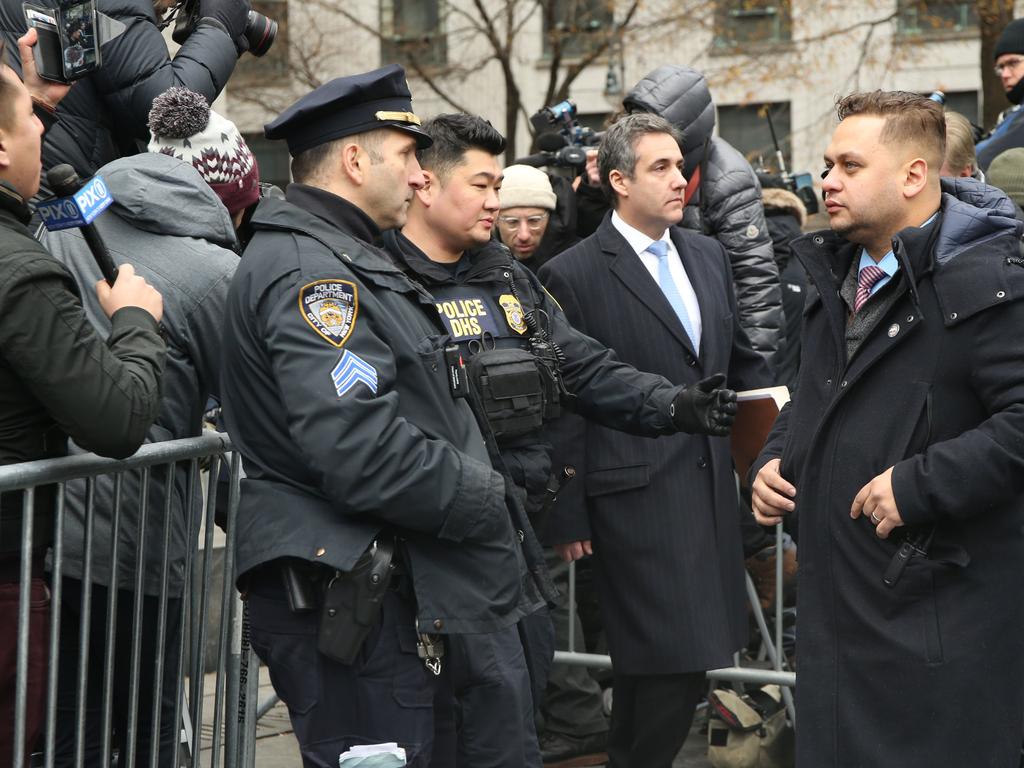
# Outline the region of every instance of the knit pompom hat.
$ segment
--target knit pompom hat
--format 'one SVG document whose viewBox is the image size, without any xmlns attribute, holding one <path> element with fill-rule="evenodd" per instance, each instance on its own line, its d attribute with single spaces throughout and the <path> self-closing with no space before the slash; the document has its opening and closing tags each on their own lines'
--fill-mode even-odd
<svg viewBox="0 0 1024 768">
<path fill-rule="evenodd" d="M 512 165 L 504 168 L 504 176 L 499 194 L 501 208 L 532 207 L 554 210 L 556 206 L 556 196 L 546 173 L 540 169 L 524 165 Z"/>
<path fill-rule="evenodd" d="M 148 147 L 149 151 L 166 154 L 192 164 L 220 198 L 232 216 L 256 202 L 259 197 L 259 173 L 255 158 L 234 123 L 212 110 L 203 95 L 181 87 L 172 87 L 155 99 L 149 115 L 149 127 L 152 137 Z"/>
</svg>

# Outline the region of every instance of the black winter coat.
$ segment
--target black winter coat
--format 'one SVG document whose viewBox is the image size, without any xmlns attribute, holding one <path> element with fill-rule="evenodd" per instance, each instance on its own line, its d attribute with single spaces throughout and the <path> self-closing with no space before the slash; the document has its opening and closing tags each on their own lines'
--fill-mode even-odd
<svg viewBox="0 0 1024 768">
<path fill-rule="evenodd" d="M 68 435 L 81 446 L 102 455 L 123 458 L 133 453 L 142 443 L 160 405 L 160 386 L 165 360 L 165 346 L 153 317 L 144 310 L 128 306 L 113 314 L 106 342 L 93 330 L 82 304 L 79 289 L 67 268 L 46 252 L 25 228 L 30 215 L 24 202 L 5 186 L 0 188 L 0 331 L 0 465 L 66 455 Z M 21 515 L 20 494 L 5 494 L 0 509 L 0 554 L 18 550 Z M 37 519 L 46 526 L 35 529 L 35 540 L 46 545 L 53 521 L 50 489 L 42 488 L 36 499 Z"/>
<path fill-rule="evenodd" d="M 797 763 L 818 768 L 901 766 L 1012 768 L 1018 766 L 1024 705 L 1024 600 L 1024 334 L 1024 268 L 1019 245 L 1021 231 L 1008 200 L 999 191 L 964 178 L 946 186 L 939 223 L 898 233 L 892 243 L 901 265 L 901 294 L 848 361 L 844 336 L 849 309 L 837 292 L 860 248 L 827 231 L 795 241 L 793 250 L 805 265 L 816 292 L 806 308 L 803 360 L 796 397 L 783 411 L 752 475 L 771 458 L 782 457 L 782 474 L 796 486 L 800 539 L 797 704 Z M 850 507 L 860 488 L 890 467 L 896 504 L 907 527 L 881 540 L 866 515 L 851 520 Z M 881 581 L 904 535 L 933 527 L 934 535 L 927 558 L 913 557 L 895 588 Z"/>
<path fill-rule="evenodd" d="M 527 569 L 506 506 L 504 480 L 493 468 L 469 404 L 451 396 L 443 350 L 447 340 L 432 297 L 393 265 L 387 254 L 365 242 L 377 234 L 366 229 L 357 240 L 348 221 L 366 217 L 349 203 L 320 190 L 293 183 L 285 200 L 263 198 L 252 220 L 255 232 L 229 290 L 221 386 L 227 428 L 243 457 L 246 476 L 242 483 L 237 523 L 238 573 L 282 557 L 292 557 L 349 571 L 382 528 L 403 538 L 421 626 L 437 633 L 488 632 L 514 623 L 543 604 L 523 589 Z"/>
<path fill-rule="evenodd" d="M 679 129 L 683 136 L 681 147 L 684 158 L 684 175 L 689 182 L 700 167 L 700 185 L 684 211 L 681 226 L 715 238 L 724 246 L 729 256 L 739 312 L 738 321 L 746 331 L 754 348 L 773 364 L 773 357 L 779 348 L 782 329 L 782 302 L 778 270 L 772 254 L 772 245 L 765 218 L 757 176 L 745 158 L 723 138 L 713 136 L 715 111 L 704 74 L 690 68 L 668 65 L 658 68 L 641 80 L 624 98 L 626 110 L 660 114 Z"/>
<path fill-rule="evenodd" d="M 413 251 L 416 247 L 393 232 L 384 233 L 388 250 L 405 269 L 434 295 L 442 321 L 467 360 L 471 359 L 483 332 L 489 333 L 496 347 L 530 349 L 528 329 L 522 317 L 531 312 L 564 359 L 559 370 L 570 397 L 562 397 L 562 406 L 609 427 L 649 438 L 677 432 L 669 417 L 670 405 L 682 388 L 657 375 L 641 372 L 620 361 L 613 352 L 596 340 L 572 328 L 558 303 L 543 289 L 537 277 L 515 260 L 508 248 L 493 242 L 464 256 L 470 264 L 455 275 L 446 268 Z M 541 507 L 546 499 L 551 472 L 550 446 L 540 428 L 535 433 L 496 441 L 501 456 L 494 459 L 504 465 L 512 482 L 520 489 L 533 524 L 538 526 Z M 522 534 L 525 558 L 542 594 L 549 594 L 544 558 L 529 519 L 513 519 Z M 475 307 L 476 316 L 467 319 L 464 306 Z M 509 284 L 514 280 L 516 288 L 514 295 Z"/>
<path fill-rule="evenodd" d="M 44 172 L 58 163 L 70 163 L 83 179 L 93 175 L 99 167 L 119 157 L 143 152 L 149 139 L 148 115 L 154 99 L 170 87 L 181 86 L 203 94 L 211 104 L 224 88 L 237 60 L 236 46 L 223 28 L 213 23 L 203 21 L 171 60 L 154 11 L 152 0 L 96 0 L 97 10 L 125 26 L 124 32 L 101 45 L 102 65 L 96 72 L 76 82 L 57 108 L 57 121 L 45 134 L 42 155 Z M 7 61 L 17 72 L 21 71 L 16 41 L 27 29 L 21 0 L 0 0 L 0 32 L 6 40 L 8 54 Z"/>
</svg>

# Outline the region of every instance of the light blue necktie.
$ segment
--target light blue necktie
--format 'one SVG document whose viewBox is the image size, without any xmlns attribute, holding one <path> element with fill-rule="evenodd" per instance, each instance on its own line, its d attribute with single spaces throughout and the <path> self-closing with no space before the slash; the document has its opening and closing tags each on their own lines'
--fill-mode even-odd
<svg viewBox="0 0 1024 768">
<path fill-rule="evenodd" d="M 647 247 L 646 251 L 652 253 L 658 257 L 658 279 L 659 285 L 669 303 L 675 312 L 692 343 L 695 351 L 699 351 L 698 344 L 688 311 L 672 275 L 668 261 L 668 244 L 662 240 L 656 240 Z"/>
</svg>

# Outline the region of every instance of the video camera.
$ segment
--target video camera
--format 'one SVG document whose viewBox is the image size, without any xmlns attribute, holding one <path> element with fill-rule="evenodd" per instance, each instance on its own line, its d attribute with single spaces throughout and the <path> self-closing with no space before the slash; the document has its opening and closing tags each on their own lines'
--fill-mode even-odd
<svg viewBox="0 0 1024 768">
<path fill-rule="evenodd" d="M 550 130 L 551 125 L 557 126 L 567 145 L 581 147 L 594 146 L 600 143 L 600 135 L 591 129 L 582 125 L 576 120 L 577 106 L 573 101 L 568 99 L 551 106 L 542 108 L 529 119 L 537 134 L 542 134 Z"/>
<path fill-rule="evenodd" d="M 543 108 L 530 117 L 530 121 L 537 135 L 537 146 L 540 153 L 517 159 L 515 163 L 539 166 L 569 168 L 576 174 L 582 173 L 586 165 L 586 148 L 596 146 L 600 141 L 602 135 L 581 124 L 575 119 L 577 111 L 576 104 L 569 99 L 554 105 Z"/>
<path fill-rule="evenodd" d="M 262 14 L 250 9 L 243 35 L 248 43 L 248 50 L 253 56 L 261 57 L 269 51 L 276 39 L 279 23 Z M 183 44 L 196 29 L 200 20 L 200 0 L 181 0 L 175 8 L 175 24 L 171 38 L 179 45 Z"/>
</svg>

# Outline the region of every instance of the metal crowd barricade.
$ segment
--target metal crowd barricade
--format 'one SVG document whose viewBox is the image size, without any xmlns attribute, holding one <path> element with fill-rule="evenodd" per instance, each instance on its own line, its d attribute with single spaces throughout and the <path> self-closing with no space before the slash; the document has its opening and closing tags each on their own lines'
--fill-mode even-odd
<svg viewBox="0 0 1024 768">
<path fill-rule="evenodd" d="M 85 765 L 86 736 L 99 743 L 99 766 L 110 766 L 116 754 L 118 768 L 142 768 L 140 745 L 149 744 L 147 768 L 200 765 L 208 749 L 209 766 L 249 768 L 254 764 L 258 662 L 248 645 L 243 605 L 235 588 L 233 545 L 241 463 L 226 434 L 209 432 L 200 437 L 145 445 L 129 459 L 113 460 L 87 454 L 0 467 L 0 492 L 23 491 L 23 519 L 17 640 L 13 766 L 34 765 L 54 766 L 59 727 L 64 745 L 73 732 L 73 766 Z M 25 743 L 29 649 L 29 604 L 33 546 L 33 510 L 37 487 L 57 485 L 54 536 L 46 579 L 51 592 L 44 727 L 37 744 Z M 72 713 L 66 694 L 58 712 L 58 689 L 61 648 L 61 611 L 65 558 L 65 520 L 68 514 L 68 485 L 73 482 L 85 482 L 78 666 Z M 108 583 L 103 648 L 90 648 L 89 626 L 93 611 L 100 610 L 93 599 L 94 521 L 98 513 L 108 515 L 110 530 Z M 219 617 L 213 594 L 215 517 L 222 464 L 226 469 L 228 490 Z M 159 592 L 155 625 L 143 625 L 147 541 L 152 549 L 154 538 L 161 552 Z M 184 480 L 185 556 L 171 559 L 173 494 Z M 115 720 L 114 664 L 127 660 L 130 665 L 126 722 Z M 173 754 L 161 750 L 162 700 L 175 702 L 170 722 L 175 733 Z M 169 574 L 173 565 L 185 580 L 177 600 L 181 617 L 169 616 Z M 117 626 L 118 600 L 131 599 L 131 638 L 119 636 Z M 152 680 L 149 730 L 143 733 L 138 721 L 143 684 Z M 210 619 L 219 619 L 213 672 L 205 665 Z M 94 492 L 107 477 L 113 485 L 111 508 L 98 511 Z M 133 589 L 119 588 L 119 567 L 126 556 L 135 576 Z M 176 658 L 173 699 L 162 689 L 166 664 Z M 86 660 L 102 653 L 103 679 L 89 678 Z M 154 476 L 165 479 L 162 504 L 154 504 L 149 487 Z M 122 541 L 126 516 L 138 517 L 136 541 Z M 152 633 L 156 649 L 152 658 L 142 659 L 143 633 Z M 168 647 L 165 635 L 173 617 L 178 622 L 177 645 Z M 125 500 L 125 478 L 138 483 L 139 492 L 134 500 Z M 151 530 L 150 525 L 162 506 L 162 524 Z M 202 471 L 208 471 L 206 494 L 202 493 Z M 92 707 L 93 717 L 86 719 L 86 705 Z"/>
<path fill-rule="evenodd" d="M 782 686 L 782 695 L 790 722 L 795 725 L 796 721 L 792 690 L 796 682 L 796 672 L 787 670 L 783 650 L 783 560 L 784 538 L 782 527 L 778 526 L 776 531 L 775 590 L 775 637 L 770 632 L 753 583 L 749 575 L 745 575 L 748 600 L 755 619 L 763 647 L 773 668 L 769 669 L 739 666 L 738 661 L 731 667 L 710 670 L 706 673 L 707 679 L 727 681 L 742 684 L 777 684 Z M 568 610 L 568 650 L 556 650 L 553 662 L 602 669 L 612 669 L 611 656 L 576 651 L 575 629 L 577 608 L 575 563 L 571 563 L 569 569 Z"/>
</svg>

